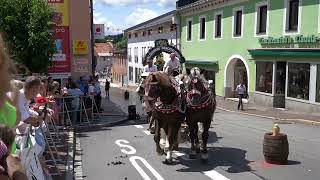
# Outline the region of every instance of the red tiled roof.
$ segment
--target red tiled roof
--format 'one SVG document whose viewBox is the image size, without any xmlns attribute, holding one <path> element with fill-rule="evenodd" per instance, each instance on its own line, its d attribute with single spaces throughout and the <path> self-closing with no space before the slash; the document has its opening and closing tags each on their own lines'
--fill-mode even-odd
<svg viewBox="0 0 320 180">
<path fill-rule="evenodd" d="M 95 43 L 95 48 L 94 46 L 95 54 L 95 55 L 99 54 L 110 53 L 113 51 L 113 44 L 110 42 L 106 42 L 108 43 Z"/>
</svg>

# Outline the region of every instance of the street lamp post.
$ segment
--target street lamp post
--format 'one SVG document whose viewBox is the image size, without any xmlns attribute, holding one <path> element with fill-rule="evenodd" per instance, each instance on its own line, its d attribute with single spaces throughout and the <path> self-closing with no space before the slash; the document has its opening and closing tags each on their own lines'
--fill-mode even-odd
<svg viewBox="0 0 320 180">
<path fill-rule="evenodd" d="M 91 22 L 90 26 L 91 30 L 91 48 L 92 60 L 91 58 L 92 64 L 91 62 L 92 66 L 92 74 L 93 76 L 95 75 L 94 71 L 95 73 L 95 63 L 94 48 L 95 41 L 94 39 L 94 35 L 93 31 L 94 33 L 93 20 L 93 0 L 89 0 L 90 2 L 90 14 Z"/>
</svg>

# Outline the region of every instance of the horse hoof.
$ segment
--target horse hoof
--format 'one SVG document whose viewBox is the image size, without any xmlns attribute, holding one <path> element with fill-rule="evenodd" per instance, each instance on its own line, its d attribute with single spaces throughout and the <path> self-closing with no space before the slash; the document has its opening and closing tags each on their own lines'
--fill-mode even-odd
<svg viewBox="0 0 320 180">
<path fill-rule="evenodd" d="M 207 163 L 208 161 L 208 154 L 206 153 L 207 154 L 202 154 L 201 157 L 201 162 L 203 163 Z"/>
<path fill-rule="evenodd" d="M 169 165 L 172 164 L 173 160 L 171 159 L 165 159 L 163 162 L 163 164 Z"/>
</svg>

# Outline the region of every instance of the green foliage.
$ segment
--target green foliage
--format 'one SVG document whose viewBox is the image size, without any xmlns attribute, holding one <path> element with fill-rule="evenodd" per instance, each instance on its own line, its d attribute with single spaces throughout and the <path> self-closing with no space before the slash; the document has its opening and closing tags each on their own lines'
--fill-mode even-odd
<svg viewBox="0 0 320 180">
<path fill-rule="evenodd" d="M 127 39 L 124 35 L 121 40 L 122 41 L 120 41 L 116 43 L 115 44 L 116 49 L 126 49 L 127 45 Z"/>
<path fill-rule="evenodd" d="M 50 31 L 53 25 L 52 18 L 52 14 L 53 12 L 45 0 L 0 0 L 0 31 L 2 34 L 11 56 L 17 62 L 28 68 L 31 72 L 40 73 L 47 72 L 50 65 L 52 56 L 55 52 L 55 47 L 53 35 Z"/>
<path fill-rule="evenodd" d="M 162 70 L 165 63 L 164 58 L 162 53 L 160 53 L 156 56 L 156 60 L 155 64 L 157 67 L 157 68 L 159 71 Z"/>
</svg>

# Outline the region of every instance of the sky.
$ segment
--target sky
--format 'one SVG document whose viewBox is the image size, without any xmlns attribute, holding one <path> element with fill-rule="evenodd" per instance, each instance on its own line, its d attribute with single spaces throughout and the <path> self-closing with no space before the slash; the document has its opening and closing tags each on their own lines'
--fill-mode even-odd
<svg viewBox="0 0 320 180">
<path fill-rule="evenodd" d="M 105 24 L 105 35 L 116 34 L 120 34 L 124 30 L 128 28 L 151 19 L 175 9 L 176 0 L 93 0 L 94 6 L 94 24 Z"/>
</svg>

